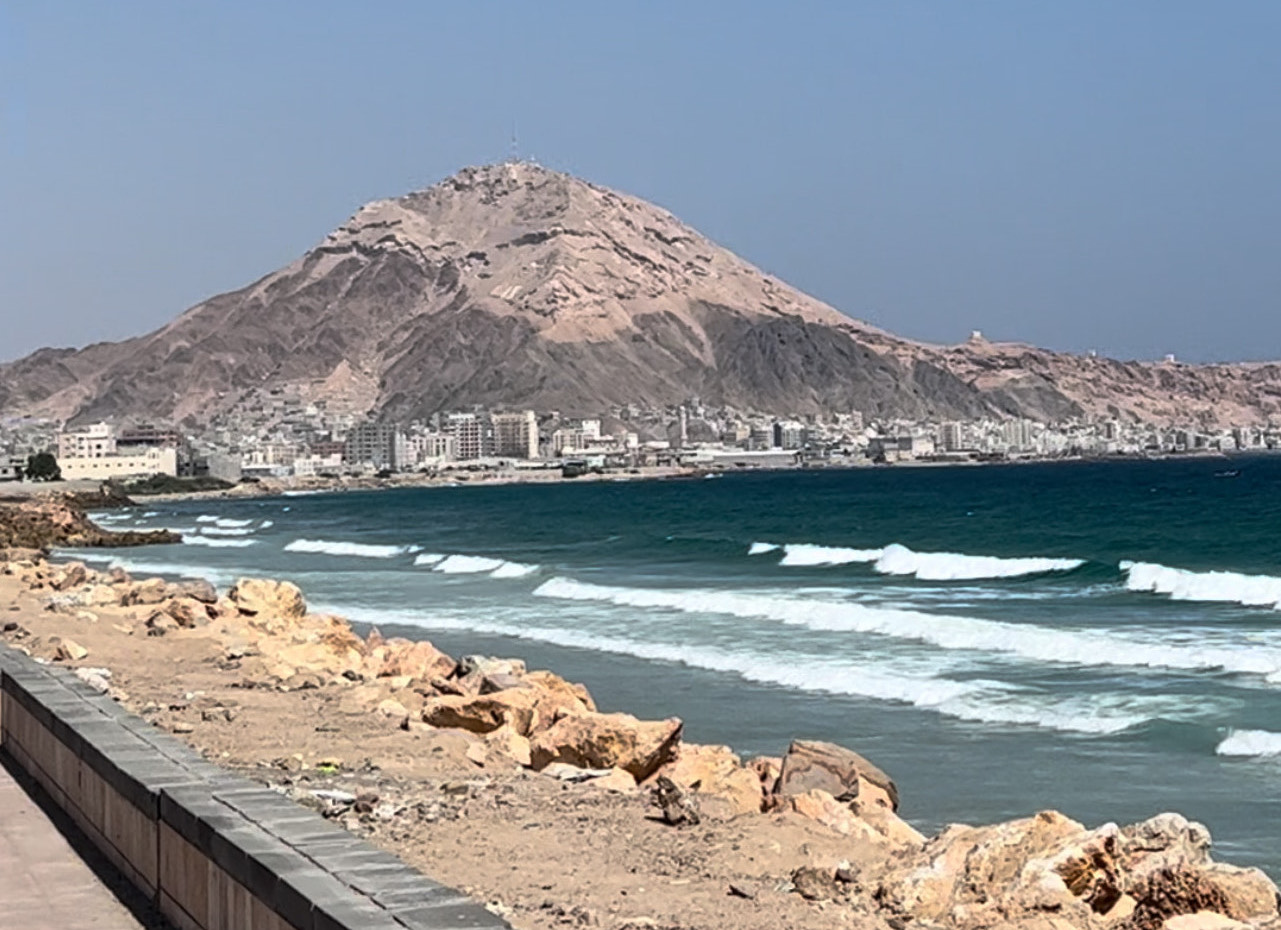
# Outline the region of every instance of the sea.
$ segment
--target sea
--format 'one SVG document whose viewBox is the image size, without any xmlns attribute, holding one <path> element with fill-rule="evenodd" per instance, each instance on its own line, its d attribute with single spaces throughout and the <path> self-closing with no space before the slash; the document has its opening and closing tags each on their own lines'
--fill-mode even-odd
<svg viewBox="0 0 1281 930">
<path fill-rule="evenodd" d="M 744 756 L 781 754 L 793 738 L 830 740 L 861 752 L 896 778 L 904 817 L 927 833 L 951 822 L 987 823 L 1054 808 L 1088 824 L 1129 823 L 1172 809 L 1210 827 L 1219 859 L 1259 867 L 1281 880 L 1281 455 L 1233 458 L 735 473 L 695 479 L 440 487 L 155 504 L 97 515 L 112 529 L 168 527 L 184 533 L 183 544 L 75 555 L 141 573 L 206 577 L 224 586 L 239 576 L 280 577 L 299 582 L 314 610 L 337 613 L 391 635 L 426 638 L 450 652 L 517 656 L 587 684 L 603 709 L 684 719 L 688 741 L 725 743 Z"/>
</svg>

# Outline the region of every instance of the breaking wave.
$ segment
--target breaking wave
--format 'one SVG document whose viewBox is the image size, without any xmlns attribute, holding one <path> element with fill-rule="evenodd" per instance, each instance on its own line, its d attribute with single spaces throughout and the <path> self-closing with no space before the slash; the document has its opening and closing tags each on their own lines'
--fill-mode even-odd
<svg viewBox="0 0 1281 930">
<path fill-rule="evenodd" d="M 243 548 L 256 545 L 257 541 L 250 539 L 238 539 L 216 538 L 200 535 L 184 535 L 182 544 L 218 548 Z"/>
<path fill-rule="evenodd" d="M 286 545 L 283 551 L 292 552 L 322 554 L 343 557 L 353 557 L 387 559 L 406 553 L 410 547 L 395 545 L 379 545 L 340 541 L 297 539 Z"/>
<path fill-rule="evenodd" d="M 235 537 L 251 535 L 255 530 L 251 528 L 225 528 L 214 525 L 207 525 L 197 530 L 207 536 L 228 536 Z"/>
<path fill-rule="evenodd" d="M 778 550 L 780 547 L 779 545 L 765 542 L 753 542 L 749 548 L 748 554 L 754 556 Z"/>
<path fill-rule="evenodd" d="M 416 566 L 428 566 L 435 565 L 442 561 L 447 557 L 443 554 L 437 553 L 423 553 L 416 556 L 413 564 Z"/>
<path fill-rule="evenodd" d="M 1270 757 L 1281 756 L 1281 733 L 1259 730 L 1231 730 L 1228 736 L 1216 747 L 1216 754 L 1223 756 L 1246 757 Z"/>
<path fill-rule="evenodd" d="M 1166 594 L 1173 600 L 1230 603 L 1281 610 L 1281 578 L 1262 575 L 1250 575 L 1224 571 L 1199 572 L 1169 567 L 1160 564 L 1127 561 L 1120 563 L 1121 570 L 1127 575 L 1126 586 L 1129 590 Z"/>
<path fill-rule="evenodd" d="M 377 624 L 408 623 L 430 629 L 457 630 L 529 640 L 562 647 L 612 653 L 736 675 L 745 680 L 809 692 L 843 695 L 907 704 L 954 718 L 979 723 L 1028 725 L 1055 730 L 1100 735 L 1117 733 L 1148 722 L 1160 708 L 1159 702 L 1090 696 L 1067 700 L 984 680 L 959 681 L 936 676 L 908 674 L 885 667 L 886 663 L 871 663 L 770 657 L 742 651 L 549 628 L 443 616 L 415 616 L 335 605 L 333 609 L 355 620 Z"/>
<path fill-rule="evenodd" d="M 1057 558 L 1006 558 L 945 552 L 916 552 L 896 542 L 880 549 L 862 549 L 804 544 L 789 544 L 782 547 L 784 553 L 779 565 L 794 567 L 830 566 L 858 563 L 872 563 L 875 570 L 883 575 L 913 576 L 921 580 L 934 581 L 972 580 L 1010 577 L 1075 570 L 1085 564 L 1084 560 Z M 771 544 L 755 543 L 748 554 L 760 554 L 771 550 L 763 547 Z"/>
<path fill-rule="evenodd" d="M 557 576 L 546 581 L 533 592 L 535 596 L 610 603 L 620 606 L 663 609 L 689 613 L 714 613 L 775 622 L 816 631 L 869 634 L 924 643 L 947 650 L 962 650 L 1010 656 L 1023 660 L 1090 667 L 1141 667 L 1187 671 L 1222 671 L 1262 676 L 1270 683 L 1281 683 L 1281 649 L 1251 644 L 1213 646 L 1188 643 L 1156 643 L 1100 629 L 1073 630 L 872 606 L 852 602 L 715 590 L 673 590 L 603 586 Z"/>
<path fill-rule="evenodd" d="M 479 574 L 484 573 L 496 579 L 511 579 L 525 577 L 537 571 L 540 566 L 507 561 L 497 558 L 456 554 L 436 558 L 433 562 L 423 562 L 433 566 L 432 570 L 444 574 Z"/>
</svg>

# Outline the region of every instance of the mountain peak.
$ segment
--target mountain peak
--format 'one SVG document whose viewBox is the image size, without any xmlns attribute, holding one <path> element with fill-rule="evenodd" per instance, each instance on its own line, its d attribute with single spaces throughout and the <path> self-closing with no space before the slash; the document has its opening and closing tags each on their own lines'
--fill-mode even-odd
<svg viewBox="0 0 1281 930">
<path fill-rule="evenodd" d="M 512 405 L 590 415 L 614 406 L 662 407 L 697 396 L 709 404 L 782 414 L 857 410 L 870 417 L 953 418 L 1024 416 L 1047 421 L 1089 413 L 1164 421 L 1194 413 L 1207 422 L 1255 423 L 1277 412 L 1264 386 L 1281 381 L 1278 367 L 1159 370 L 976 340 L 948 350 L 905 340 L 851 319 L 742 260 L 653 203 L 531 163 L 510 162 L 466 168 L 423 191 L 368 203 L 298 260 L 240 290 L 209 299 L 145 337 L 73 351 L 38 353 L 0 368 L 0 410 L 69 419 L 138 415 L 202 422 L 224 412 L 257 410 L 263 396 L 285 388 L 348 411 L 402 420 L 471 405 Z"/>
</svg>

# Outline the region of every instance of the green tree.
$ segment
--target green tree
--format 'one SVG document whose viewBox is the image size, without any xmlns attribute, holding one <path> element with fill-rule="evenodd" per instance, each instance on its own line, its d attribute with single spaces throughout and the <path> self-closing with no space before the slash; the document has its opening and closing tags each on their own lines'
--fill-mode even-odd
<svg viewBox="0 0 1281 930">
<path fill-rule="evenodd" d="M 61 471 L 53 454 L 46 451 L 28 456 L 26 472 L 26 479 L 36 481 L 55 481 L 61 479 Z"/>
</svg>

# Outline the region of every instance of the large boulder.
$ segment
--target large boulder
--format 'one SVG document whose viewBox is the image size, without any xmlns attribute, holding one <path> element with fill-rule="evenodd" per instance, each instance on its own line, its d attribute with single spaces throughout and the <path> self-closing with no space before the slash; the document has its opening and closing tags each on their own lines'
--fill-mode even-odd
<svg viewBox="0 0 1281 930">
<path fill-rule="evenodd" d="M 428 700 L 422 710 L 422 721 L 436 727 L 464 729 L 474 733 L 488 733 L 506 725 L 519 735 L 527 737 L 551 727 L 562 717 L 586 713 L 586 709 L 576 699 L 563 694 L 525 687 L 517 687 L 482 695 L 449 695 Z"/>
<path fill-rule="evenodd" d="M 523 681 L 544 690 L 562 693 L 577 700 L 590 712 L 596 712 L 598 709 L 588 690 L 583 684 L 570 682 L 552 672 L 544 670 L 534 670 L 517 677 Z"/>
<path fill-rule="evenodd" d="M 675 759 L 659 771 L 681 787 L 694 791 L 698 796 L 699 809 L 711 816 L 732 816 L 740 814 L 760 812 L 764 801 L 764 794 L 760 778 L 753 770 L 744 767 L 740 759 L 727 746 L 682 744 L 677 749 Z"/>
<path fill-rule="evenodd" d="M 83 585 L 89 581 L 89 572 L 84 563 L 76 561 L 66 564 L 54 572 L 51 582 L 51 587 L 58 591 L 65 591 Z"/>
<path fill-rule="evenodd" d="M 379 675 L 390 677 L 407 676 L 415 680 L 429 681 L 436 677 L 447 678 L 453 674 L 457 663 L 449 656 L 426 641 L 414 642 L 402 639 L 393 639 L 373 648 L 385 650 Z"/>
<path fill-rule="evenodd" d="M 302 618 L 307 612 L 306 604 L 300 589 L 292 583 L 266 579 L 244 578 L 238 580 L 229 592 L 229 597 L 241 613 L 249 616 L 290 620 Z"/>
<path fill-rule="evenodd" d="M 120 597 L 120 603 L 125 606 L 161 604 L 170 597 L 170 586 L 163 578 L 154 577 L 126 585 Z"/>
<path fill-rule="evenodd" d="M 215 604 L 218 599 L 218 592 L 211 583 L 204 579 L 184 579 L 169 585 L 170 595 L 190 598 L 205 604 Z"/>
<path fill-rule="evenodd" d="M 898 790 L 888 775 L 858 754 L 835 744 L 817 741 L 797 740 L 792 742 L 782 762 L 775 790 L 778 796 L 785 798 L 819 788 L 841 801 L 859 801 L 860 805 L 879 804 L 897 812 L 899 804 Z"/>
<path fill-rule="evenodd" d="M 564 716 L 545 731 L 538 734 L 531 742 L 531 766 L 538 771 L 553 762 L 564 762 L 578 767 L 596 769 L 621 768 L 641 782 L 674 758 L 682 730 L 682 723 L 677 717 L 661 721 L 643 721 L 626 714 L 589 713 Z"/>
</svg>

